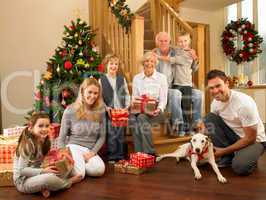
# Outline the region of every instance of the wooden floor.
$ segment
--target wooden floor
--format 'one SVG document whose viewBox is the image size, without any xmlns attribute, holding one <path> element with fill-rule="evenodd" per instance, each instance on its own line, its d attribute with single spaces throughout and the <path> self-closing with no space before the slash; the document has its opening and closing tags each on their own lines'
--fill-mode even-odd
<svg viewBox="0 0 266 200">
<path fill-rule="evenodd" d="M 199 181 L 194 180 L 190 166 L 188 161 L 182 161 L 177 165 L 175 159 L 170 158 L 163 160 L 157 164 L 155 168 L 147 173 L 140 176 L 114 173 L 111 165 L 108 165 L 108 168 L 104 177 L 100 178 L 87 178 L 82 182 L 65 191 L 53 193 L 49 199 L 76 200 L 86 200 L 103 199 L 107 200 L 130 199 L 135 199 L 152 200 L 156 199 L 165 200 L 224 200 L 266 200 L 266 154 L 260 159 L 258 167 L 252 175 L 245 177 L 240 177 L 235 175 L 230 168 L 222 169 L 221 171 L 228 181 L 225 185 L 218 183 L 215 174 L 209 166 L 204 166 L 200 167 L 203 177 L 203 179 Z M 0 188 L 0 200 L 27 200 L 42 199 L 41 194 L 31 195 L 25 195 L 21 194 L 13 187 Z"/>
</svg>

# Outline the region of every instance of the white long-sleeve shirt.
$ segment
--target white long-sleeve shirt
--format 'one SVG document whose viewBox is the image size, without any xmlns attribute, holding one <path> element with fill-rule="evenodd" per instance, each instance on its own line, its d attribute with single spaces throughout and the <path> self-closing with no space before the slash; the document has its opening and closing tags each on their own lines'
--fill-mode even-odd
<svg viewBox="0 0 266 200">
<path fill-rule="evenodd" d="M 157 99 L 159 103 L 158 106 L 163 112 L 165 108 L 167 103 L 167 99 L 168 87 L 167 79 L 165 75 L 156 71 L 152 74 L 152 75 L 148 77 L 142 72 L 136 75 L 133 79 L 133 88 L 132 95 L 133 99 L 142 95 L 147 95 L 153 97 Z"/>
</svg>

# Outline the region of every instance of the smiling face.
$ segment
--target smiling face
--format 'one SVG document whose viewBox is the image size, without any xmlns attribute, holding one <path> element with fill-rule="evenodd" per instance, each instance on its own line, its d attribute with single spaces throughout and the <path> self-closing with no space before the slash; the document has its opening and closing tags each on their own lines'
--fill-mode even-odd
<svg viewBox="0 0 266 200">
<path fill-rule="evenodd" d="M 177 42 L 179 46 L 180 47 L 185 50 L 186 50 L 190 49 L 190 45 L 191 41 L 189 34 L 184 35 L 178 36 L 177 41 Z"/>
<path fill-rule="evenodd" d="M 107 66 L 107 73 L 110 75 L 115 76 L 117 73 L 118 72 L 119 60 L 115 58 L 111 58 L 108 63 Z"/>
<path fill-rule="evenodd" d="M 215 77 L 215 78 L 208 80 L 208 89 L 211 95 L 215 100 L 225 102 L 229 100 L 230 91 L 229 86 L 229 82 L 222 79 L 218 77 Z"/>
<path fill-rule="evenodd" d="M 144 66 L 144 74 L 148 77 L 150 76 L 154 73 L 155 69 L 156 61 L 156 57 L 154 56 L 150 56 L 150 57 L 145 60 L 144 60 L 143 64 Z"/>
<path fill-rule="evenodd" d="M 193 152 L 196 152 L 197 154 L 201 154 L 205 148 L 208 143 L 208 138 L 207 136 L 200 133 L 193 135 L 191 139 L 192 148 Z"/>
<path fill-rule="evenodd" d="M 88 107 L 89 105 L 89 107 L 93 106 L 97 99 L 98 99 L 99 95 L 99 88 L 95 85 L 90 85 L 84 90 L 83 95 L 84 100 Z"/>
<path fill-rule="evenodd" d="M 49 132 L 50 128 L 50 120 L 47 118 L 39 118 L 33 126 L 33 127 L 30 128 L 32 132 L 33 135 L 37 137 L 40 141 L 44 141 L 44 140 L 47 136 Z"/>
<path fill-rule="evenodd" d="M 158 36 L 157 41 L 158 48 L 162 51 L 160 52 L 165 52 L 169 51 L 170 45 L 170 39 L 168 35 L 166 34 L 162 34 Z"/>
</svg>

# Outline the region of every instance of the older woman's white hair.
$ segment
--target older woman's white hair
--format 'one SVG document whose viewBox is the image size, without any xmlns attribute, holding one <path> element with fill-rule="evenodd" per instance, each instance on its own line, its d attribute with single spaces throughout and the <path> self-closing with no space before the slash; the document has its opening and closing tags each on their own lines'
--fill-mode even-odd
<svg viewBox="0 0 266 200">
<path fill-rule="evenodd" d="M 158 60 L 156 54 L 151 51 L 147 51 L 143 56 L 141 59 L 141 64 L 144 65 L 144 62 L 150 59 L 150 58 L 154 58 L 155 60 L 155 67 L 158 63 Z"/>
<path fill-rule="evenodd" d="M 159 39 L 163 37 L 166 37 L 166 39 L 167 37 L 169 44 L 171 39 L 170 36 L 167 32 L 160 32 L 156 34 L 155 40 L 157 47 L 159 43 Z"/>
</svg>

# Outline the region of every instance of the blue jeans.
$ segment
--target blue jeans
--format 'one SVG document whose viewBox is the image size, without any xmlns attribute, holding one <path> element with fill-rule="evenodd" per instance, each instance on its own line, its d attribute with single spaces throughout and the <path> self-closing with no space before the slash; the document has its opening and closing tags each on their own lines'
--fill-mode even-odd
<svg viewBox="0 0 266 200">
<path fill-rule="evenodd" d="M 223 156 L 221 159 L 221 162 L 226 161 L 231 164 L 233 170 L 236 174 L 241 175 L 247 175 L 253 172 L 256 167 L 259 157 L 263 154 L 264 150 L 264 143 L 255 142 L 254 144 L 251 144 L 231 154 Z M 213 142 L 214 146 L 224 148 L 233 144 L 237 142 L 240 138 L 223 120 L 221 117 L 213 113 L 209 113 L 204 119 L 204 123 Z"/>
<path fill-rule="evenodd" d="M 182 112 L 181 102 L 182 94 L 178 89 L 173 89 L 169 88 L 168 91 L 168 100 L 167 109 L 171 114 L 171 119 L 170 119 L 172 124 L 175 125 L 183 124 L 184 122 Z M 192 88 L 192 121 L 194 124 L 200 121 L 201 117 L 202 107 L 202 93 L 200 90 Z M 183 130 L 179 130 L 181 131 L 181 135 L 184 134 L 182 131 Z"/>
</svg>

